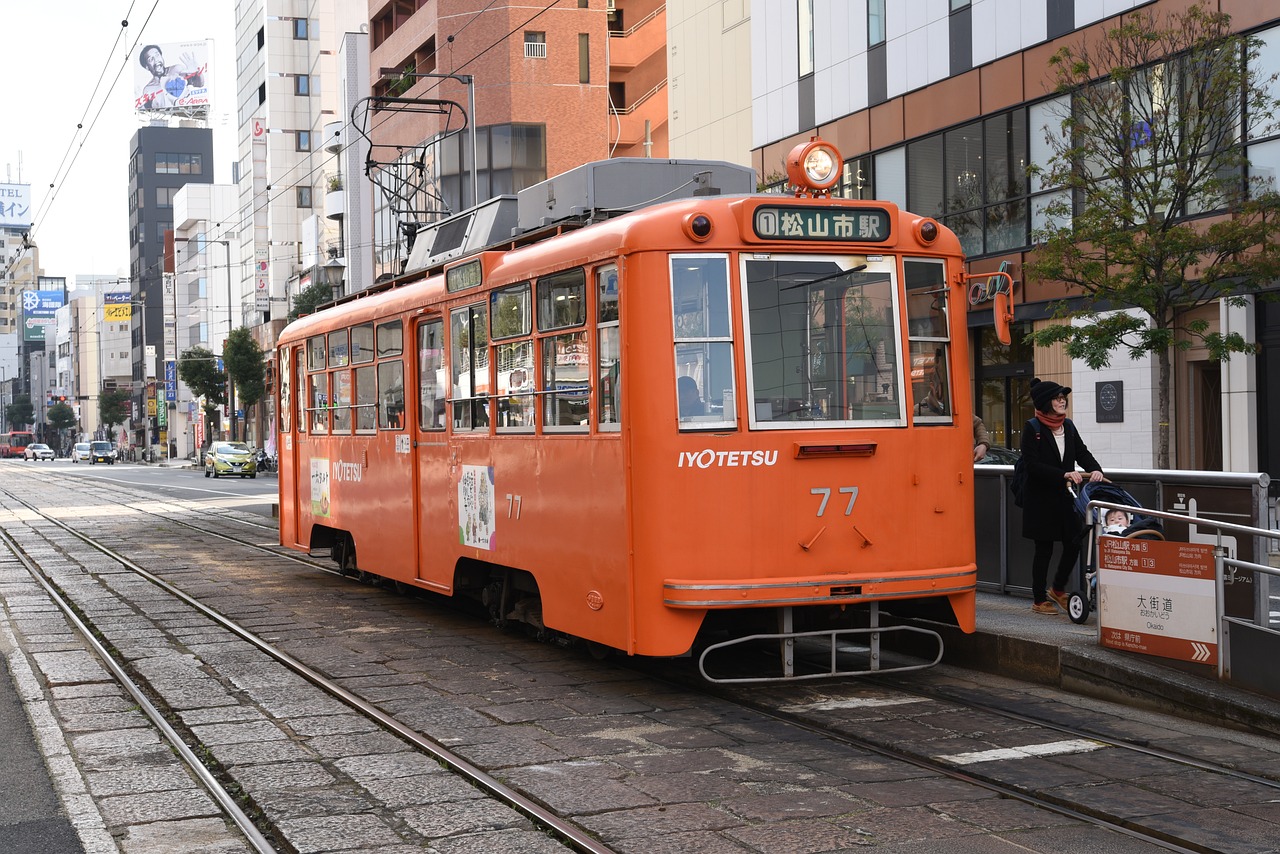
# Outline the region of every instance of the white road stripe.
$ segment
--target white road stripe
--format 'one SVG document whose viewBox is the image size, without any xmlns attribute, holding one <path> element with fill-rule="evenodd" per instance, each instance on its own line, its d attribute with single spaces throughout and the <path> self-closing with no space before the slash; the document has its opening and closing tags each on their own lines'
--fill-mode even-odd
<svg viewBox="0 0 1280 854">
<path fill-rule="evenodd" d="M 819 711 L 831 711 L 843 709 L 884 707 L 926 702 L 933 702 L 925 698 L 905 697 L 894 698 L 858 698 L 842 700 L 836 700 L 804 705 L 794 705 L 785 707 L 785 711 L 794 712 Z"/>
<path fill-rule="evenodd" d="M 1037 745 L 1028 745 L 1016 748 L 1006 748 L 949 755 L 938 755 L 935 759 L 957 765 L 975 764 L 984 762 L 1088 752 L 1107 746 L 1099 742 L 1085 739 L 1077 739 Z"/>
</svg>

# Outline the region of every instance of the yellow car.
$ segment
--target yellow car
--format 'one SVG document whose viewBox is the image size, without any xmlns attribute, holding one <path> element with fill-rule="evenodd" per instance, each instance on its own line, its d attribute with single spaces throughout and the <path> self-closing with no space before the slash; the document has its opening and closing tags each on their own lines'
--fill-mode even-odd
<svg viewBox="0 0 1280 854">
<path fill-rule="evenodd" d="M 245 443 L 220 441 L 211 445 L 204 458 L 204 471 L 205 477 L 235 476 L 256 478 L 256 465 L 252 451 Z"/>
</svg>

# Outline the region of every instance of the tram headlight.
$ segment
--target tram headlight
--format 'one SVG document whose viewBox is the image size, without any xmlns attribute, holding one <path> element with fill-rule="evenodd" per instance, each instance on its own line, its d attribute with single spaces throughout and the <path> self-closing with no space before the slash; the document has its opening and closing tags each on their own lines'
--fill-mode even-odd
<svg viewBox="0 0 1280 854">
<path fill-rule="evenodd" d="M 839 152 L 832 144 L 815 137 L 808 142 L 797 146 L 790 153 L 787 158 L 788 176 L 791 185 L 803 192 L 824 193 L 838 182 L 843 161 Z"/>
<path fill-rule="evenodd" d="M 918 239 L 923 243 L 928 244 L 933 242 L 939 237 L 940 229 L 938 224 L 935 220 L 929 219 L 923 219 L 918 224 L 916 228 Z"/>
</svg>

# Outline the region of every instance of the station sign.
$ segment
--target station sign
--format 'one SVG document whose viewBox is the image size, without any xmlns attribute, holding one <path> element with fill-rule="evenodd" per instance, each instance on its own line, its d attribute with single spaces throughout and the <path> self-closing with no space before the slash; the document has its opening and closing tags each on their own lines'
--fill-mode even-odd
<svg viewBox="0 0 1280 854">
<path fill-rule="evenodd" d="M 1218 638 L 1215 565 L 1213 547 L 1203 544 L 1104 536 L 1099 538 L 1098 592 L 1100 641 L 1104 647 L 1215 666 L 1218 660 Z"/>
<path fill-rule="evenodd" d="M 860 208 L 853 210 L 846 208 L 818 208 L 776 205 L 763 205 L 755 209 L 753 217 L 753 228 L 757 237 L 768 240 L 883 242 L 891 238 L 891 219 L 887 210 L 876 208 Z"/>
</svg>

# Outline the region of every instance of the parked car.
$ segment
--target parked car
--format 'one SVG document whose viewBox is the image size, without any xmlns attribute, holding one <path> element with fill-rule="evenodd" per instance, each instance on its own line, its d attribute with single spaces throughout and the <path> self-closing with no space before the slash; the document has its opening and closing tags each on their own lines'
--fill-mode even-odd
<svg viewBox="0 0 1280 854">
<path fill-rule="evenodd" d="M 990 446 L 986 454 L 982 460 L 977 461 L 976 465 L 1015 465 L 1020 456 L 1020 450 L 1007 448 L 1000 446 Z"/>
<path fill-rule="evenodd" d="M 253 452 L 245 443 L 220 441 L 213 443 L 205 454 L 204 463 L 205 477 L 235 476 L 256 478 L 256 465 Z"/>
<path fill-rule="evenodd" d="M 91 444 L 88 442 L 79 442 L 74 445 L 70 456 L 73 463 L 77 463 L 83 460 L 89 460 L 91 456 Z"/>
<path fill-rule="evenodd" d="M 95 441 L 90 443 L 90 452 L 89 461 L 91 465 L 100 462 L 113 465 L 116 460 L 116 454 L 111 442 L 105 441 Z"/>
<path fill-rule="evenodd" d="M 39 443 L 33 443 L 26 446 L 24 450 L 24 459 L 32 461 L 46 460 L 51 461 L 55 459 L 55 455 L 52 449 L 47 444 Z"/>
</svg>

